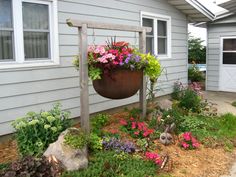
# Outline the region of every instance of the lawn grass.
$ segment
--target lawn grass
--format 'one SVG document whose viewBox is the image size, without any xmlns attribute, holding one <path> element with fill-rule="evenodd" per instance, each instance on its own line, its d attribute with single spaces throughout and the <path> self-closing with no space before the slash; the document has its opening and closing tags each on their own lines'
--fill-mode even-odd
<svg viewBox="0 0 236 177">
<path fill-rule="evenodd" d="M 236 116 L 230 113 L 228 113 L 223 115 L 215 117 L 210 117 L 198 116 L 188 117 L 189 120 L 186 122 L 191 122 L 190 126 L 187 126 L 186 130 L 190 131 L 204 144 L 210 143 L 211 141 L 209 140 L 212 140 L 219 144 L 221 144 L 225 146 L 227 150 L 229 150 L 233 148 L 233 146 L 232 142 L 236 137 Z"/>
</svg>

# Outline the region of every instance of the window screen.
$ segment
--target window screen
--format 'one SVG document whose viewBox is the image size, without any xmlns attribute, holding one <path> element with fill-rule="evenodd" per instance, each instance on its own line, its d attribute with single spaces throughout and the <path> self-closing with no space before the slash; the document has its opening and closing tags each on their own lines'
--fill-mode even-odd
<svg viewBox="0 0 236 177">
<path fill-rule="evenodd" d="M 236 64 L 236 37 L 235 39 L 231 38 L 233 39 L 223 39 L 223 64 Z"/>
</svg>

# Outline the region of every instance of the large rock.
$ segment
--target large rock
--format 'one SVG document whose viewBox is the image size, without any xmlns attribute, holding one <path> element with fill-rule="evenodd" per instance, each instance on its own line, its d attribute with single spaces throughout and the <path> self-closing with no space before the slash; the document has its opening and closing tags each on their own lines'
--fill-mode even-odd
<svg viewBox="0 0 236 177">
<path fill-rule="evenodd" d="M 63 165 L 65 169 L 69 171 L 76 170 L 80 169 L 87 168 L 88 164 L 87 152 L 87 148 L 85 147 L 82 149 L 74 149 L 69 146 L 64 144 L 64 137 L 68 132 L 71 129 L 68 130 L 65 130 L 65 131 L 61 133 L 57 141 L 49 145 L 48 149 L 45 151 L 44 156 L 48 157 L 53 156 L 55 156 Z M 74 128 L 70 128 L 72 129 L 76 129 Z"/>
<path fill-rule="evenodd" d="M 158 107 L 159 105 L 160 109 L 165 110 L 171 109 L 172 107 L 172 101 L 171 101 L 167 99 L 163 99 L 163 100 L 158 101 Z"/>
</svg>

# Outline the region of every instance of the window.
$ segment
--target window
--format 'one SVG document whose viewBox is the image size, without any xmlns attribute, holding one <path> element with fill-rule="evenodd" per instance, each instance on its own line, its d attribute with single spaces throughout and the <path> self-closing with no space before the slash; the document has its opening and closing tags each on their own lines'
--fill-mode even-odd
<svg viewBox="0 0 236 177">
<path fill-rule="evenodd" d="M 236 38 L 224 38 L 223 41 L 223 64 L 236 64 Z"/>
<path fill-rule="evenodd" d="M 171 44 L 170 46 L 171 40 L 171 18 L 168 16 L 159 15 L 150 13 L 143 12 L 141 13 L 142 19 L 142 26 L 149 27 L 150 27 L 152 28 L 152 32 L 147 33 L 146 36 L 146 48 L 147 52 L 150 52 L 155 54 L 159 56 L 160 58 L 171 57 Z"/>
<path fill-rule="evenodd" d="M 35 66 L 53 64 L 58 64 L 59 59 L 58 54 L 57 10 L 57 4 L 56 0 L 0 0 L 0 68 L 16 67 L 23 66 Z"/>
</svg>

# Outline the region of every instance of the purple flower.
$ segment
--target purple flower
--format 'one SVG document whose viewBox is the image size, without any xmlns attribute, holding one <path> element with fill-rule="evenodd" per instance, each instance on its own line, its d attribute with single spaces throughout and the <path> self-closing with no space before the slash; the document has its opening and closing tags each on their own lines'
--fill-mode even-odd
<svg viewBox="0 0 236 177">
<path fill-rule="evenodd" d="M 138 62 L 140 61 L 140 56 L 137 55 L 135 58 L 135 61 Z"/>
</svg>

